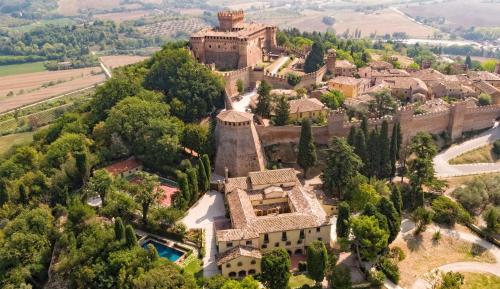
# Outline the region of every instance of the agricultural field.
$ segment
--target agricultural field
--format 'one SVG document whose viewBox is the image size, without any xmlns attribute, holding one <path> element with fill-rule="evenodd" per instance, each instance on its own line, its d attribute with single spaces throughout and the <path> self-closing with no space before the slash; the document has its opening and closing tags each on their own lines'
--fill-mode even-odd
<svg viewBox="0 0 500 289">
<path fill-rule="evenodd" d="M 203 20 L 195 18 L 187 18 L 189 19 L 173 20 L 167 21 L 146 25 L 139 29 L 147 36 L 157 36 L 174 37 L 178 33 L 184 33 L 189 34 L 199 30 L 207 26 L 207 25 Z"/>
<path fill-rule="evenodd" d="M 498 2 L 477 0 L 460 0 L 456 1 L 430 2 L 424 4 L 418 4 L 402 7 L 399 9 L 414 19 L 418 16 L 429 18 L 444 17 L 446 21 L 445 24 L 454 28 L 462 26 L 467 27 L 475 26 L 476 27 L 487 27 L 500 26 L 500 17 L 497 16 L 500 14 L 500 6 Z"/>
<path fill-rule="evenodd" d="M 12 147 L 15 145 L 22 145 L 29 144 L 33 139 L 34 132 L 22 132 L 24 133 L 20 133 L 3 136 L 0 136 L 0 157 L 5 153 Z"/>
<path fill-rule="evenodd" d="M 107 67 L 111 69 L 128 65 L 136 63 L 144 60 L 148 58 L 149 57 L 130 55 L 113 55 L 109 56 L 104 56 L 100 57 L 100 61 Z"/>
<path fill-rule="evenodd" d="M 46 70 L 45 65 L 44 67 L 44 62 L 34 62 L 32 63 L 14 64 L 10 65 L 6 65 L 0 66 L 0 77 L 13 75 L 29 73 L 41 72 Z"/>
<path fill-rule="evenodd" d="M 54 71 L 50 71 L 9 76 L 0 77 L 0 112 L 4 112 L 18 107 L 33 103 L 59 95 L 93 86 L 104 81 L 105 77 L 100 67 L 88 68 L 70 70 Z"/>
<path fill-rule="evenodd" d="M 126 11 L 122 12 L 108 13 L 94 15 L 94 18 L 101 20 L 109 20 L 114 21 L 118 23 L 125 21 L 135 20 L 148 17 L 153 15 L 157 15 L 159 13 L 155 10 L 144 10 L 140 10 Z"/>
<path fill-rule="evenodd" d="M 106 1 L 98 0 L 87 0 L 83 1 L 79 0 L 59 0 L 58 5 L 58 12 L 65 16 L 73 16 L 78 15 L 81 10 L 96 8 L 104 10 L 108 9 L 119 8 L 121 0 L 104 0 Z"/>
</svg>

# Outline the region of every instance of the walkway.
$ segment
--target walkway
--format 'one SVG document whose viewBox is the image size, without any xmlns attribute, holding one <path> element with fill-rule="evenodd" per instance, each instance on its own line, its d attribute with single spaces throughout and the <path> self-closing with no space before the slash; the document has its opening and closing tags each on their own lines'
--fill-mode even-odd
<svg viewBox="0 0 500 289">
<path fill-rule="evenodd" d="M 252 91 L 244 93 L 245 94 L 241 95 L 239 100 L 235 102 L 232 102 L 232 109 L 236 111 L 242 112 L 246 112 L 246 111 L 249 107 L 251 101 L 253 97 L 257 95 L 257 87 L 252 90 Z"/>
<path fill-rule="evenodd" d="M 289 57 L 287 56 L 281 56 L 280 58 L 275 61 L 270 65 L 271 69 L 266 69 L 269 74 L 277 74 L 282 66 L 289 60 Z"/>
<path fill-rule="evenodd" d="M 497 172 L 500 172 L 500 163 L 483 163 L 475 164 L 453 165 L 449 164 L 449 160 L 474 149 L 493 143 L 495 140 L 500 139 L 500 129 L 497 122 L 494 127 L 485 132 L 477 137 L 460 144 L 451 147 L 445 151 L 437 155 L 434 159 L 434 163 L 435 175 L 438 177 L 450 177 Z"/>
<path fill-rule="evenodd" d="M 220 273 L 219 272 L 216 263 L 215 257 L 217 253 L 215 238 L 215 233 L 214 222 L 217 217 L 225 216 L 225 208 L 222 194 L 215 191 L 209 191 L 194 205 L 189 210 L 186 215 L 181 221 L 185 224 L 188 229 L 195 228 L 201 228 L 205 230 L 205 249 L 206 253 L 203 260 L 204 276 L 209 277 Z"/>
</svg>

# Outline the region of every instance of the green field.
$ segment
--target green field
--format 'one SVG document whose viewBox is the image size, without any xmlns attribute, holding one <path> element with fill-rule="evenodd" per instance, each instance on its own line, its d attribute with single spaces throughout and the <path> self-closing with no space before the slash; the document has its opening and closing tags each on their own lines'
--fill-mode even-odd
<svg viewBox="0 0 500 289">
<path fill-rule="evenodd" d="M 20 64 L 6 65 L 0 66 L 0 77 L 5 76 L 37 72 L 41 72 L 46 70 L 44 66 L 44 62 L 35 62 L 31 63 L 26 63 Z"/>
<path fill-rule="evenodd" d="M 0 156 L 2 155 L 9 150 L 12 146 L 17 145 L 21 145 L 30 143 L 33 139 L 33 136 L 34 132 L 23 132 L 25 133 L 20 133 L 3 136 L 0 137 Z"/>
</svg>

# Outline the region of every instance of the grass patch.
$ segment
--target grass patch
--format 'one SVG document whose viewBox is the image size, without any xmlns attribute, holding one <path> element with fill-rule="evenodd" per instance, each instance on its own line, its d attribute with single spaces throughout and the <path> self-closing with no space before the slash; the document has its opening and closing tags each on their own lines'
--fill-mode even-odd
<svg viewBox="0 0 500 289">
<path fill-rule="evenodd" d="M 202 261 L 197 258 L 192 258 L 192 259 L 189 263 L 184 266 L 184 271 L 189 274 L 192 274 L 195 278 L 199 278 L 203 277 L 203 272 Z"/>
<path fill-rule="evenodd" d="M 0 156 L 7 152 L 9 149 L 16 145 L 22 145 L 30 143 L 33 139 L 34 132 L 25 132 L 23 133 L 19 133 L 0 137 Z"/>
<path fill-rule="evenodd" d="M 500 289 L 500 277 L 491 274 L 481 273 L 462 273 L 464 276 L 464 283 L 461 289 L 481 289 L 485 288 L 494 289 Z"/>
<path fill-rule="evenodd" d="M 0 66 L 0 77 L 21 74 L 39 72 L 46 71 L 46 69 L 43 61 L 39 62 L 25 63 L 20 64 L 4 65 Z"/>
<path fill-rule="evenodd" d="M 498 156 L 492 152 L 492 145 L 487 145 L 482 147 L 469 151 L 454 158 L 449 161 L 450 164 L 455 165 L 462 164 L 485 163 L 493 163 L 498 161 Z"/>
<path fill-rule="evenodd" d="M 314 280 L 310 279 L 310 278 L 303 274 L 298 274 L 300 275 L 292 275 L 289 280 L 289 288 L 299 288 L 306 284 L 311 286 L 315 284 Z"/>
</svg>

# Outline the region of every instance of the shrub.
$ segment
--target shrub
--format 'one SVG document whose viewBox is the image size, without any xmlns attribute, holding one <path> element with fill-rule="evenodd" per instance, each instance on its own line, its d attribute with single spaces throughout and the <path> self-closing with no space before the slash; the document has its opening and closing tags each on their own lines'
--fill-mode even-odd
<svg viewBox="0 0 500 289">
<path fill-rule="evenodd" d="M 457 222 L 466 224 L 470 222 L 471 218 L 467 211 L 464 210 L 462 206 L 450 199 L 444 196 L 440 196 L 432 202 L 432 208 L 434 211 L 434 215 L 433 220 L 438 223 L 447 225 L 452 226 Z"/>
<path fill-rule="evenodd" d="M 435 242 L 439 242 L 441 239 L 441 234 L 439 229 L 438 231 L 434 232 L 432 238 L 433 241 Z"/>
<path fill-rule="evenodd" d="M 404 252 L 400 247 L 397 246 L 390 249 L 390 257 L 398 260 L 399 261 L 405 260 L 406 256 Z"/>
<path fill-rule="evenodd" d="M 483 93 L 481 93 L 478 98 L 478 102 L 480 106 L 490 105 L 492 101 L 490 95 Z"/>
<path fill-rule="evenodd" d="M 300 83 L 301 79 L 302 78 L 298 75 L 293 73 L 289 73 L 287 76 L 287 81 L 289 85 L 294 86 L 295 86 Z"/>
<path fill-rule="evenodd" d="M 500 140 L 496 140 L 493 145 L 493 152 L 498 155 L 500 155 Z"/>
<path fill-rule="evenodd" d="M 397 284 L 399 282 L 400 278 L 400 274 L 398 266 L 388 258 L 382 258 L 379 263 L 378 267 L 385 275 L 388 279 Z"/>
<path fill-rule="evenodd" d="M 381 271 L 375 269 L 371 269 L 368 276 L 368 280 L 372 286 L 379 287 L 384 284 L 385 278 L 385 274 Z"/>
<path fill-rule="evenodd" d="M 298 264 L 298 268 L 299 272 L 303 272 L 307 271 L 307 262 L 303 261 L 300 261 Z"/>
</svg>

